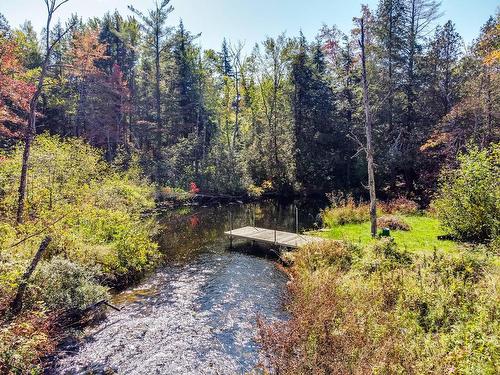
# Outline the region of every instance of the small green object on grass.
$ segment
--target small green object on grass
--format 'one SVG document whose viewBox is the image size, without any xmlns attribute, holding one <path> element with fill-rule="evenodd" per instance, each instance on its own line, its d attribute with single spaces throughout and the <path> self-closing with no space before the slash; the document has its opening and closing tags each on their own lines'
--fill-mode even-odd
<svg viewBox="0 0 500 375">
<path fill-rule="evenodd" d="M 390 237 L 390 229 L 388 228 L 383 228 L 380 233 L 380 237 Z"/>
</svg>

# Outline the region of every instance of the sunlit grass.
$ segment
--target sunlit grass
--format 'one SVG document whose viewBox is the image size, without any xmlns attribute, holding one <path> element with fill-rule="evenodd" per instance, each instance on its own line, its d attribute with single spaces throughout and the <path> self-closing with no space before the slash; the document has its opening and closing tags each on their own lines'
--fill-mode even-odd
<svg viewBox="0 0 500 375">
<path fill-rule="evenodd" d="M 437 236 L 446 234 L 440 227 L 439 221 L 435 218 L 427 216 L 403 216 L 405 221 L 410 225 L 411 231 L 391 231 L 391 235 L 399 246 L 403 249 L 414 252 L 427 252 L 435 250 L 433 249 L 449 252 L 453 252 L 457 250 L 460 245 L 454 241 L 446 240 L 439 240 Z M 365 222 L 360 224 L 350 224 L 340 225 L 317 232 L 318 235 L 326 238 L 340 240 L 346 240 L 363 245 L 369 244 L 375 241 L 370 234 L 370 222 Z"/>
</svg>

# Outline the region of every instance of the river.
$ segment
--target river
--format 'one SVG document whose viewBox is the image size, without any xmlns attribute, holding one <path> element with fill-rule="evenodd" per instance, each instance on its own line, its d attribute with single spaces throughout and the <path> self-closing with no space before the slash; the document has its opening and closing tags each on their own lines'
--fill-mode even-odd
<svg viewBox="0 0 500 375">
<path fill-rule="evenodd" d="M 167 260 L 158 270 L 147 277 L 138 285 L 115 295 L 112 301 L 121 311 L 109 310 L 105 320 L 94 326 L 86 328 L 79 344 L 67 350 L 67 354 L 58 359 L 53 372 L 59 374 L 236 374 L 251 372 L 259 362 L 259 348 L 256 340 L 258 315 L 271 322 L 288 318 L 282 306 L 286 295 L 287 276 L 278 268 L 273 252 L 243 242 L 235 242 L 232 250 L 223 232 L 229 228 L 229 215 L 234 227 L 247 225 L 254 219 L 256 225 L 290 231 L 295 231 L 294 205 L 268 201 L 259 203 L 187 208 L 160 216 L 159 245 Z M 310 207 L 306 210 L 299 209 L 299 221 L 301 229 L 312 227 L 319 209 Z"/>
</svg>

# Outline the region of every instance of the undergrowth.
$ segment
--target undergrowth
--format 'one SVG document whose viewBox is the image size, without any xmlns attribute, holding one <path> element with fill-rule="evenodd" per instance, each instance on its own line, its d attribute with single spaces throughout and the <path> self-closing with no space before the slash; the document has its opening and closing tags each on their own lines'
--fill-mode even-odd
<svg viewBox="0 0 500 375">
<path fill-rule="evenodd" d="M 359 224 L 370 220 L 370 210 L 369 203 L 362 200 L 357 201 L 350 195 L 337 192 L 333 193 L 327 194 L 330 204 L 328 208 L 324 209 L 321 213 L 322 220 L 325 227 L 331 228 L 336 226 L 348 224 Z M 415 215 L 419 213 L 419 208 L 417 203 L 405 198 L 401 197 L 387 202 L 377 202 L 377 211 L 378 215 L 388 214 L 393 215 Z"/>
<path fill-rule="evenodd" d="M 311 374 L 418 373 L 495 374 L 499 372 L 500 348 L 499 336 L 500 326 L 498 303 L 499 272 L 490 255 L 484 251 L 449 254 L 436 251 L 430 255 L 418 255 L 400 249 L 392 239 L 384 239 L 372 245 L 362 247 L 339 241 L 328 241 L 309 245 L 290 255 L 293 261 L 290 271 L 293 278 L 290 288 L 291 301 L 288 307 L 292 318 L 285 322 L 270 324 L 260 321 L 260 339 L 265 357 L 262 365 L 273 374 Z"/>
<path fill-rule="evenodd" d="M 22 151 L 20 147 L 0 158 L 0 297 L 0 372 L 24 373 L 41 371 L 39 362 L 41 353 L 47 352 L 53 345 L 49 327 L 58 313 L 70 309 L 81 310 L 108 296 L 108 287 L 127 284 L 152 267 L 158 259 L 157 245 L 151 240 L 155 227 L 154 221 L 143 217 L 143 212 L 154 207 L 153 188 L 144 180 L 135 160 L 130 160 L 128 169 L 124 170 L 104 162 L 100 152 L 78 139 L 65 140 L 47 135 L 37 136 L 31 153 L 26 210 L 23 224 L 16 224 L 16 203 Z M 21 316 L 9 319 L 8 306 L 15 294 L 21 277 L 34 255 L 42 239 L 49 234 L 52 240 L 29 283 Z"/>
</svg>

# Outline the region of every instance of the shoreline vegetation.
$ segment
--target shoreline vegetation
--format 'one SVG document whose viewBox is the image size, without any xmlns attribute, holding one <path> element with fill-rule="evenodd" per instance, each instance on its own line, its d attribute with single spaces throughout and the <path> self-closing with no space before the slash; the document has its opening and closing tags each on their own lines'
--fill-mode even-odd
<svg viewBox="0 0 500 375">
<path fill-rule="evenodd" d="M 65 138 L 43 134 L 37 137 L 32 147 L 31 166 L 25 216 L 23 225 L 16 225 L 16 197 L 22 152 L 21 146 L 0 154 L 0 275 L 0 372 L 14 373 L 41 372 L 58 345 L 74 333 L 73 327 L 83 326 L 104 313 L 102 301 L 109 299 L 111 290 L 120 290 L 139 280 L 161 262 L 162 256 L 155 241 L 157 226 L 155 214 L 164 210 L 173 211 L 184 206 L 240 203 L 268 198 L 273 195 L 264 191 L 243 196 L 234 196 L 226 194 L 200 194 L 197 184 L 191 183 L 188 189 L 156 187 L 145 179 L 135 157 L 117 157 L 112 164 L 105 162 L 103 152 L 76 138 Z M 27 283 L 19 314 L 13 314 L 12 303 L 28 265 L 32 262 L 41 242 L 51 239 Z"/>
<path fill-rule="evenodd" d="M 291 281 L 290 321 L 274 325 L 260 324 L 260 339 L 270 370 L 284 373 L 365 371 L 369 368 L 392 372 L 469 372 L 492 373 L 497 372 L 499 318 L 496 306 L 500 276 L 498 256 L 498 222 L 495 217 L 494 179 L 498 171 L 496 146 L 490 150 L 474 151 L 460 157 L 460 168 L 443 176 L 442 191 L 426 212 L 406 197 L 378 203 L 378 227 L 390 229 L 389 237 L 371 238 L 369 205 L 341 192 L 328 194 L 330 205 L 321 212 L 323 228 L 312 233 L 331 240 L 322 245 L 310 246 L 283 255 Z M 18 148 L 3 156 L 0 165 L 0 180 L 2 187 L 0 234 L 0 277 L 1 301 L 0 358 L 1 370 L 15 372 L 42 371 L 45 359 L 69 333 L 68 328 L 83 318 L 89 308 L 108 298 L 110 288 L 123 288 L 154 268 L 162 258 L 154 239 L 156 228 L 154 218 L 143 213 L 152 212 L 160 201 L 170 200 L 169 208 L 192 203 L 200 189 L 193 183 L 188 190 L 163 188 L 161 197 L 152 184 L 146 183 L 134 158 L 119 159 L 113 164 L 105 163 L 100 151 L 77 139 L 62 139 L 56 136 L 39 135 L 34 144 L 31 162 L 35 172 L 31 174 L 26 218 L 23 225 L 15 225 L 16 182 L 22 150 Z M 470 208 L 483 213 L 483 243 L 462 242 L 456 237 L 462 233 L 469 238 L 461 223 L 448 213 L 458 201 L 462 208 L 472 201 Z M 28 282 L 21 313 L 13 316 L 8 310 L 23 274 L 43 238 L 51 239 L 39 265 Z M 85 318 L 90 319 L 103 310 L 97 310 Z M 466 210 L 455 213 L 465 216 L 470 213 Z M 216 195 L 208 197 L 221 203 Z"/>
<path fill-rule="evenodd" d="M 2 190 L 0 201 L 0 317 L 0 372 L 23 373 L 40 370 L 41 358 L 52 351 L 65 333 L 65 326 L 73 324 L 89 306 L 109 297 L 109 288 L 123 288 L 154 267 L 161 258 L 154 240 L 155 220 L 143 216 L 143 212 L 155 207 L 153 186 L 145 181 L 134 159 L 118 161 L 113 166 L 103 161 L 102 152 L 77 139 L 62 139 L 55 136 L 39 135 L 33 144 L 25 221 L 22 225 L 15 225 L 16 182 L 19 176 L 22 148 L 17 148 L 7 155 L 3 155 L 0 164 L 0 183 Z M 28 283 L 21 314 L 13 316 L 10 310 L 10 304 L 19 286 L 20 279 L 43 238 L 52 238 L 39 264 Z"/>
<path fill-rule="evenodd" d="M 335 193 L 329 196 L 331 205 L 321 212 L 325 228 L 312 233 L 332 241 L 311 244 L 281 256 L 289 266 L 291 296 L 287 308 L 291 317 L 289 321 L 270 324 L 260 320 L 260 339 L 265 358 L 265 366 L 271 373 L 288 374 L 381 373 L 497 374 L 500 370 L 500 313 L 498 309 L 500 278 L 499 215 L 497 178 L 499 171 L 498 145 L 488 150 L 473 150 L 459 157 L 459 167 L 443 174 L 440 189 L 430 209 L 423 211 L 412 201 L 402 198 L 379 204 L 378 226 L 382 229 L 377 238 L 370 235 L 370 208 L 367 203 L 357 202 L 350 196 Z"/>
<path fill-rule="evenodd" d="M 268 371 L 283 374 L 384 373 L 466 373 L 495 374 L 499 371 L 499 333 L 498 292 L 500 277 L 500 266 L 487 251 L 458 250 L 452 254 L 438 249 L 426 254 L 402 250 L 394 240 L 385 238 L 368 245 L 359 245 L 344 241 L 331 241 L 316 245 L 310 245 L 295 252 L 284 255 L 285 261 L 290 264 L 290 302 L 286 305 L 291 317 L 288 322 L 269 324 L 261 320 L 259 335 Z"/>
</svg>

